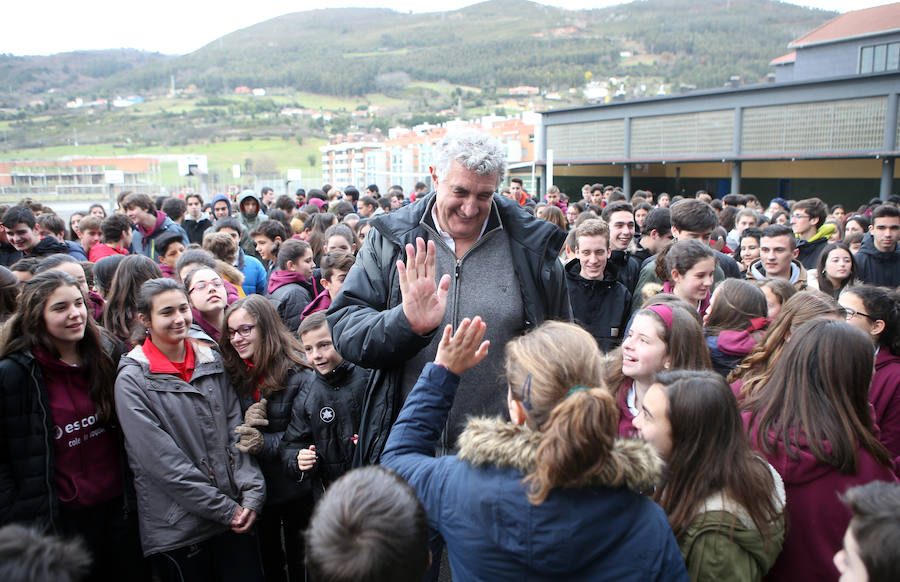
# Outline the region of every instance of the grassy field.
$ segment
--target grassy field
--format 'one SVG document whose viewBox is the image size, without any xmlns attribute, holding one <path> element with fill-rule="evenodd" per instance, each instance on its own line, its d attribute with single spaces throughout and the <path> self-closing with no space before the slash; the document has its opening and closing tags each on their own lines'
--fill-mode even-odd
<svg viewBox="0 0 900 582">
<path fill-rule="evenodd" d="M 11 159 L 48 160 L 74 156 L 97 157 L 131 155 L 197 154 L 207 156 L 210 170 L 228 171 L 235 164 L 243 165 L 250 158 L 258 169 L 261 165 L 282 171 L 292 168 L 302 168 L 305 175 L 315 175 L 319 173 L 319 147 L 326 142 L 321 139 L 307 138 L 301 146 L 295 140 L 265 139 L 242 141 L 221 142 L 202 145 L 145 147 L 141 146 L 118 146 L 106 145 L 68 146 L 28 149 L 0 154 L 0 159 L 13 160 Z M 310 166 L 308 156 L 315 155 L 315 164 Z"/>
</svg>

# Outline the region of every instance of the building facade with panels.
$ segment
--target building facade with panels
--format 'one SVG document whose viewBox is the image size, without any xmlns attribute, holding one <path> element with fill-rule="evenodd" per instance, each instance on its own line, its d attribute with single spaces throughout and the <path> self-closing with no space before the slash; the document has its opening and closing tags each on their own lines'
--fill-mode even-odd
<svg viewBox="0 0 900 582">
<path fill-rule="evenodd" d="M 900 193 L 900 176 L 894 160 L 900 153 L 900 126 L 898 122 L 899 71 L 860 73 L 858 69 L 847 75 L 697 92 L 680 95 L 545 112 L 536 130 L 536 165 L 542 178 L 541 192 L 552 182 L 577 199 L 583 183 L 621 184 L 628 193 L 637 189 L 692 195 L 699 188 L 720 196 L 731 192 L 754 193 L 764 200 L 777 196 L 796 199 L 818 196 L 829 202 L 863 203 L 874 197 Z M 861 47 L 848 49 L 859 55 Z M 892 7 L 900 13 L 900 3 Z"/>
</svg>

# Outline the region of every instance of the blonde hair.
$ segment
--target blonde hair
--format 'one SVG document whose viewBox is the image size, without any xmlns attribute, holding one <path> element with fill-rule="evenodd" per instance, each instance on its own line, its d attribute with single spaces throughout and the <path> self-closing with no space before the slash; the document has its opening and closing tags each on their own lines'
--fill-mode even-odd
<svg viewBox="0 0 900 582">
<path fill-rule="evenodd" d="M 601 354 L 593 337 L 583 329 L 573 324 L 549 321 L 527 334 L 510 341 L 506 348 L 506 374 L 513 399 L 522 403 L 530 426 L 541 433 L 534 470 L 523 481 L 530 486 L 529 502 L 539 504 L 546 500 L 552 490 L 559 487 L 582 487 L 591 483 L 599 473 L 609 474 L 609 463 L 621 464 L 623 460 L 611 454 L 617 435 L 618 408 L 604 385 Z M 619 484 L 624 483 L 623 467 L 615 466 L 613 471 Z"/>
</svg>

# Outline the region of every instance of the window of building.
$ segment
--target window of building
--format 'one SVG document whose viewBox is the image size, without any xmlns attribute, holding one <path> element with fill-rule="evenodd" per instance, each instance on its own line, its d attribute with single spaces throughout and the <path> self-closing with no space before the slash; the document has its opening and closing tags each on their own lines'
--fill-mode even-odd
<svg viewBox="0 0 900 582">
<path fill-rule="evenodd" d="M 896 70 L 900 69 L 900 42 L 896 42 L 862 47 L 860 53 L 859 73 L 863 74 Z"/>
</svg>

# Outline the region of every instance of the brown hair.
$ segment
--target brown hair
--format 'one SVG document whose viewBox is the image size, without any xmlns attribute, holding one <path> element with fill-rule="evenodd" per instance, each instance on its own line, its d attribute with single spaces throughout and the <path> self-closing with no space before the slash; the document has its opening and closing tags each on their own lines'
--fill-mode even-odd
<svg viewBox="0 0 900 582">
<path fill-rule="evenodd" d="M 818 462 L 836 467 L 842 474 L 856 474 L 859 464 L 858 448 L 862 448 L 884 466 L 893 468 L 892 456 L 874 435 L 875 428 L 869 400 L 869 388 L 874 370 L 874 345 L 866 334 L 845 322 L 817 319 L 803 324 L 797 328 L 782 357 L 778 358 L 770 376 L 745 405 L 750 412 L 749 426 L 759 447 L 768 454 L 775 454 L 780 443 L 791 459 L 797 459 L 802 439 Z"/>
<path fill-rule="evenodd" d="M 321 274 L 324 279 L 330 281 L 335 271 L 348 272 L 355 263 L 355 256 L 351 253 L 340 250 L 334 250 L 324 254 L 321 263 Z"/>
<path fill-rule="evenodd" d="M 592 236 L 602 236 L 606 238 L 608 248 L 610 235 L 608 224 L 601 219 L 591 218 L 582 222 L 571 231 L 574 233 L 574 249 L 580 248 L 578 242 L 581 237 Z"/>
<path fill-rule="evenodd" d="M 715 293 L 716 298 L 707 318 L 705 331 L 707 335 L 717 335 L 723 331 L 745 331 L 751 326 L 751 319 L 767 317 L 767 304 L 765 295 L 759 287 L 748 281 L 737 279 L 727 279 L 720 284 Z"/>
<path fill-rule="evenodd" d="M 229 306 L 225 314 L 226 328 L 219 338 L 219 346 L 227 372 L 236 391 L 243 395 L 250 395 L 257 387 L 263 397 L 283 389 L 290 370 L 299 367 L 311 368 L 306 360 L 302 347 L 294 336 L 285 327 L 275 308 L 269 300 L 259 295 L 253 294 L 238 300 Z M 231 344 L 230 334 L 226 333 L 230 316 L 238 309 L 244 309 L 255 321 L 257 336 L 259 340 L 257 349 L 254 354 L 254 367 L 247 366 Z"/>
<path fill-rule="evenodd" d="M 796 327 L 815 318 L 831 316 L 836 317 L 843 317 L 843 310 L 834 299 L 820 292 L 806 291 L 797 293 L 784 303 L 778 315 L 770 325 L 766 334 L 750 353 L 731 373 L 727 379 L 730 383 L 740 379 L 742 383 L 740 398 L 744 405 L 770 376 L 776 363 L 780 358 L 787 339 Z"/>
<path fill-rule="evenodd" d="M 819 290 L 835 298 L 839 295 L 841 291 L 851 285 L 857 280 L 858 274 L 858 268 L 854 255 L 848 246 L 842 242 L 829 243 L 822 248 L 816 267 L 817 270 L 816 277 L 818 284 Z M 851 268 L 848 277 L 843 282 L 839 288 L 835 289 L 825 273 L 825 270 L 829 254 L 836 250 L 843 250 L 849 255 L 851 262 Z"/>
<path fill-rule="evenodd" d="M 529 501 L 536 505 L 541 504 L 555 487 L 585 487 L 607 464 L 623 462 L 611 452 L 617 436 L 618 408 L 603 383 L 601 355 L 593 336 L 577 325 L 549 320 L 528 334 L 514 339 L 507 344 L 505 370 L 512 398 L 520 402 L 526 410 L 530 426 L 541 433 L 536 466 L 522 482 L 530 486 Z M 624 471 L 620 469 L 615 472 L 624 484 Z"/>
<path fill-rule="evenodd" d="M 568 230 L 568 224 L 566 218 L 561 209 L 556 206 L 546 205 L 536 209 L 535 215 L 537 218 L 555 225 L 563 230 Z"/>
<path fill-rule="evenodd" d="M 237 257 L 238 249 L 238 245 L 229 234 L 221 232 L 213 232 L 203 236 L 202 247 L 203 249 L 210 252 L 213 256 L 229 264 L 233 264 Z"/>
<path fill-rule="evenodd" d="M 779 278 L 768 278 L 758 283 L 760 289 L 765 288 L 770 289 L 775 296 L 779 298 L 782 306 L 784 305 L 786 301 L 795 295 L 799 291 L 787 279 Z"/>
<path fill-rule="evenodd" d="M 698 263 L 706 259 L 712 259 L 717 262 L 715 253 L 708 245 L 694 239 L 686 239 L 673 242 L 659 252 L 656 257 L 656 275 L 663 282 L 671 280 L 671 272 L 676 271 L 683 276 Z"/>
<path fill-rule="evenodd" d="M 136 308 L 137 300 L 142 284 L 151 279 L 162 278 L 162 273 L 156 262 L 143 255 L 137 254 L 125 256 L 118 265 L 109 287 L 109 291 L 105 296 L 105 303 L 101 321 L 103 326 L 121 340 L 125 342 L 131 342 L 137 329 L 140 327 L 137 316 L 138 312 Z"/>
<path fill-rule="evenodd" d="M 0 343 L 0 358 L 5 358 L 13 353 L 41 346 L 50 353 L 58 355 L 47 333 L 44 307 L 51 294 L 62 286 L 72 286 L 81 293 L 84 305 L 88 305 L 88 299 L 74 278 L 62 271 L 51 270 L 37 275 L 23 285 L 18 308 L 4 326 Z M 116 373 L 116 365 L 104 347 L 102 331 L 91 316 L 90 311 L 86 308 L 84 335 L 76 347 L 88 384 L 88 392 L 103 425 L 115 420 L 113 385 Z"/>
<path fill-rule="evenodd" d="M 654 499 L 665 510 L 676 539 L 683 536 L 710 496 L 721 493 L 744 508 L 766 541 L 766 533 L 778 518 L 779 510 L 774 501 L 775 481 L 766 464 L 751 450 L 735 398 L 722 376 L 712 371 L 665 371 L 657 376 L 655 382 L 661 386 L 668 399 L 666 414 L 671 427 L 672 449 L 667 461 L 665 483 L 655 491 Z"/>
<path fill-rule="evenodd" d="M 672 311 L 672 324 L 670 328 L 657 313 L 645 307 L 635 313 L 635 317 L 641 315 L 649 317 L 655 322 L 659 336 L 665 344 L 670 361 L 671 368 L 678 369 L 711 370 L 712 366 L 710 355 L 703 334 L 698 314 L 684 300 L 680 302 L 666 302 Z M 622 350 L 621 346 L 607 356 L 606 382 L 615 395 L 623 386 L 625 377 L 622 371 Z"/>
</svg>

